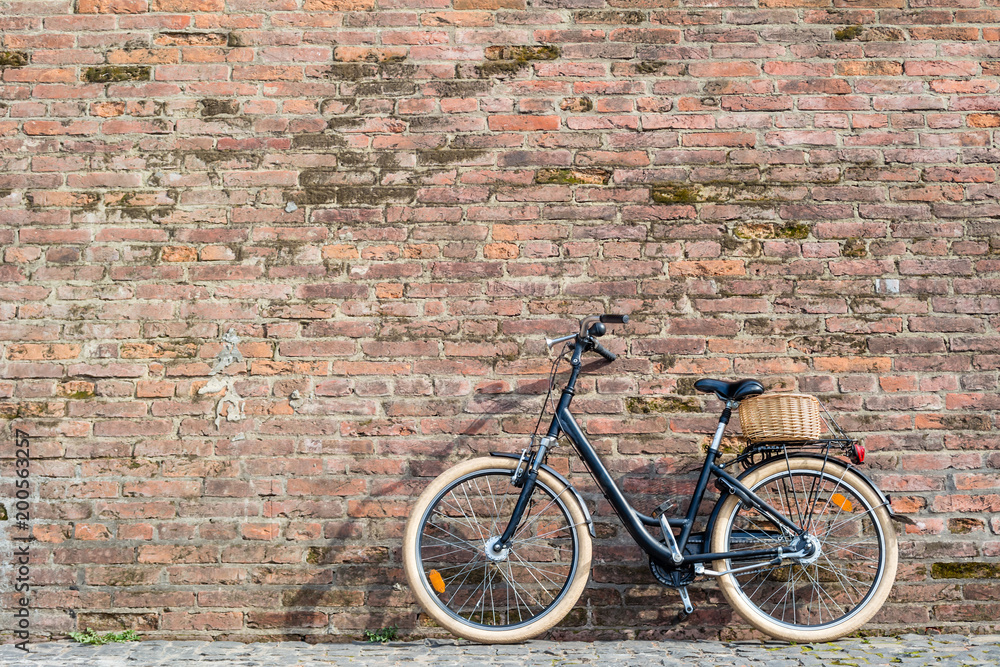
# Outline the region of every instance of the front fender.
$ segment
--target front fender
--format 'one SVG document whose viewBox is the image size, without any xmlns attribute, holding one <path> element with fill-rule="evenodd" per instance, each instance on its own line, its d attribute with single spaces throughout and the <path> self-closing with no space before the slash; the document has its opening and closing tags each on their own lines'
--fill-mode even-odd
<svg viewBox="0 0 1000 667">
<path fill-rule="evenodd" d="M 546 464 L 544 464 L 540 467 L 566 485 L 566 486 L 574 495 L 584 514 L 588 527 L 591 536 L 596 538 L 596 535 L 591 515 L 585 502 L 580 494 L 565 477 Z M 490 452 L 491 456 L 517 459 L 521 458 L 519 454 L 504 452 Z"/>
</svg>

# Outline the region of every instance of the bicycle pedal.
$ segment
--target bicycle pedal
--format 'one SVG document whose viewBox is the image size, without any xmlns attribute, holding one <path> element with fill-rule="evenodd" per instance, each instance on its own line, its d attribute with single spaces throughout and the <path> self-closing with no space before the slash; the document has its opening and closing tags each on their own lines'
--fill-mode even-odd
<svg viewBox="0 0 1000 667">
<path fill-rule="evenodd" d="M 652 515 L 653 518 L 657 518 L 668 510 L 675 508 L 678 504 L 672 499 L 668 499 L 659 505 L 658 507 L 653 510 Z"/>
</svg>

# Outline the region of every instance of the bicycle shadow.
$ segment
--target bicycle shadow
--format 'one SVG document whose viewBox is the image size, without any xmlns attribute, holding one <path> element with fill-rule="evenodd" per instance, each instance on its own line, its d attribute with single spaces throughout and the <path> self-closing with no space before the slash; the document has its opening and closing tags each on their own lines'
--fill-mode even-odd
<svg viewBox="0 0 1000 667">
<path fill-rule="evenodd" d="M 331 627 L 341 635 L 283 632 L 282 638 L 314 642 L 343 640 L 344 633 L 361 639 L 364 631 L 396 626 L 403 637 L 419 628 L 421 635 L 452 636 L 423 624 L 426 617 L 408 589 L 402 566 L 402 534 L 410 505 L 432 479 L 452 465 L 471 456 L 486 456 L 492 451 L 518 453 L 527 446 L 536 427 L 544 435 L 551 417 L 537 420 L 550 383 L 547 378 L 521 380 L 512 392 L 501 382 L 486 386 L 467 400 L 455 415 L 426 418 L 434 432 L 426 445 L 416 445 L 401 478 L 378 482 L 364 508 L 368 516 L 351 519 L 351 500 L 346 500 L 348 520 L 338 533 L 326 536 L 326 545 L 308 547 L 306 559 L 317 570 L 306 583 L 282 594 L 282 609 L 288 620 L 283 627 Z M 650 573 L 644 552 L 633 542 L 571 445 L 565 442 L 550 453 L 548 465 L 569 478 L 593 514 L 595 531 L 591 582 L 577 606 L 548 636 L 569 638 L 582 625 L 629 627 L 640 610 L 648 617 L 649 610 L 678 606 L 676 593 L 663 588 Z M 655 495 L 628 493 L 648 486 L 657 494 L 665 488 L 655 455 L 616 456 L 611 469 L 627 496 Z M 692 623 L 673 614 L 657 614 L 656 624 L 663 633 Z M 614 455 L 614 440 L 603 436 L 592 437 L 599 454 Z M 595 384 L 581 385 L 577 405 L 599 396 Z M 582 371 L 597 375 L 606 362 L 585 363 Z M 559 398 L 555 390 L 544 413 L 549 416 Z M 361 535 L 354 534 L 351 523 L 362 522 Z M 621 638 L 621 631 L 608 631 L 608 638 Z M 397 450 L 383 453 L 402 457 L 406 452 Z M 582 410 L 583 417 L 605 413 Z M 599 631 L 588 629 L 588 636 L 601 636 Z M 699 603 L 699 588 L 690 589 Z M 689 469 L 696 471 L 701 463 L 693 462 Z M 636 497 L 638 507 L 646 506 Z"/>
</svg>

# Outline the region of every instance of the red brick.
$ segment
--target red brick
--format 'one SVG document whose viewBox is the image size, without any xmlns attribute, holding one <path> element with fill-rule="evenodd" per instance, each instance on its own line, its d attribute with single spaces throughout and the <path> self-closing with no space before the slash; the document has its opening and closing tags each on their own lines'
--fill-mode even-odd
<svg viewBox="0 0 1000 667">
<path fill-rule="evenodd" d="M 219 12 L 224 10 L 225 6 L 224 0 L 151 0 L 150 11 L 157 12 Z"/>
<path fill-rule="evenodd" d="M 756 144 L 757 138 L 754 134 L 742 132 L 700 132 L 696 133 L 682 135 L 681 142 L 683 146 L 702 147 L 713 147 L 717 146 L 738 147 L 751 147 Z"/>
<path fill-rule="evenodd" d="M 148 4 L 147 0 L 77 0 L 76 7 L 76 11 L 82 14 L 95 13 L 124 14 L 140 13 L 148 11 Z"/>
<path fill-rule="evenodd" d="M 237 630 L 243 628 L 243 612 L 236 611 L 226 612 L 206 612 L 168 611 L 163 614 L 162 621 L 163 630 L 174 631 L 182 631 L 201 630 L 214 631 Z"/>
<path fill-rule="evenodd" d="M 489 128 L 494 131 L 518 131 L 516 132 L 554 130 L 558 129 L 560 123 L 558 117 L 554 116 L 490 116 L 488 120 Z"/>
</svg>

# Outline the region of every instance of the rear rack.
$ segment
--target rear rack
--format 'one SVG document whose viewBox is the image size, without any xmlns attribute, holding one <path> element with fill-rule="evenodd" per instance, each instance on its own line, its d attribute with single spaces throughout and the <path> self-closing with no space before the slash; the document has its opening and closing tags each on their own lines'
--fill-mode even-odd
<svg viewBox="0 0 1000 667">
<path fill-rule="evenodd" d="M 863 462 L 863 456 L 859 455 L 858 448 L 863 452 L 863 448 L 858 440 L 847 438 L 832 438 L 809 441 L 748 443 L 732 463 L 739 463 L 745 470 L 766 459 L 790 453 L 814 453 L 826 456 L 839 453 L 855 463 Z"/>
<path fill-rule="evenodd" d="M 749 442 L 731 463 L 739 463 L 745 470 L 768 458 L 785 454 L 790 451 L 795 452 L 815 453 L 827 456 L 834 454 L 834 450 L 838 450 L 853 463 L 857 464 L 864 461 L 865 449 L 859 440 L 850 437 L 840 426 L 827 409 L 824 403 L 819 401 L 825 415 L 820 415 L 827 430 L 833 437 L 806 441 L 787 441 Z"/>
</svg>

